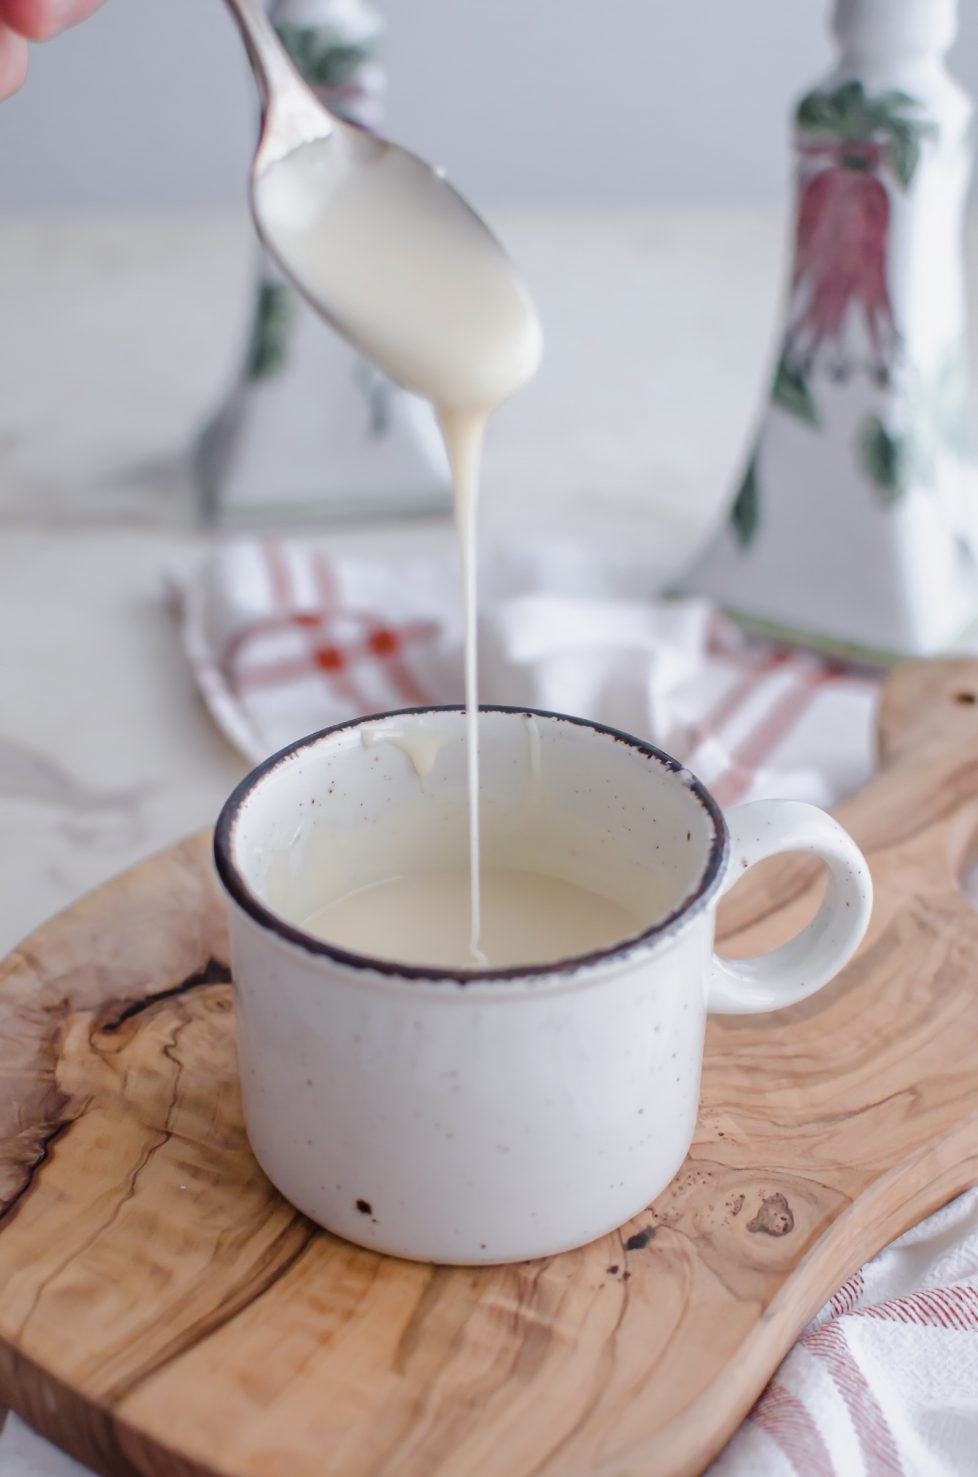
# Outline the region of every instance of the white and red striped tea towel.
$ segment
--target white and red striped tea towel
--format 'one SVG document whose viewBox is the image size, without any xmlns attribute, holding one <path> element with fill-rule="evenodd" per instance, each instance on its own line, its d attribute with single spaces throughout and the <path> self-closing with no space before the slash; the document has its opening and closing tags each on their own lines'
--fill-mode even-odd
<svg viewBox="0 0 978 1477">
<path fill-rule="evenodd" d="M 603 589 L 600 576 L 543 554 L 517 564 L 488 561 L 480 635 L 483 699 L 580 713 L 643 735 L 681 757 L 726 804 L 775 793 L 827 803 L 858 786 L 870 772 L 876 679 L 815 656 L 748 641 L 698 601 L 660 602 L 632 597 L 642 581 L 620 573 Z M 978 1473 L 978 1193 L 973 1191 L 904 1236 L 847 1284 L 809 1327 L 715 1467 L 720 1477 L 871 1477 Z M 216 722 L 249 759 L 257 760 L 302 734 L 354 715 L 409 705 L 460 701 L 462 690 L 460 602 L 455 570 L 443 560 L 336 559 L 306 547 L 250 542 L 228 547 L 195 572 L 183 587 L 184 640 L 198 683 Z"/>
<path fill-rule="evenodd" d="M 775 791 L 824 803 L 858 786 L 870 771 L 875 680 L 812 655 L 749 642 L 699 601 L 653 602 L 618 593 L 629 577 L 616 574 L 615 589 L 603 589 L 592 571 L 587 592 L 582 594 L 577 570 L 554 564 L 542 553 L 514 565 L 499 558 L 484 571 L 480 637 L 480 697 L 484 700 L 574 712 L 632 731 L 679 755 L 712 787 L 722 804 Z M 450 562 L 427 557 L 405 561 L 347 557 L 335 559 L 307 546 L 242 541 L 211 557 L 182 587 L 184 641 L 198 684 L 216 722 L 247 758 L 258 761 L 297 737 L 351 716 L 422 704 L 459 702 L 463 691 L 461 605 L 456 572 Z"/>
</svg>

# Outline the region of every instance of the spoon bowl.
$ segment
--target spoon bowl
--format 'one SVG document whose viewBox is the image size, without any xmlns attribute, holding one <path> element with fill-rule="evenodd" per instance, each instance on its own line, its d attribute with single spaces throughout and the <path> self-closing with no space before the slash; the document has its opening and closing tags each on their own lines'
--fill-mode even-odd
<svg viewBox="0 0 978 1477">
<path fill-rule="evenodd" d="M 488 408 L 511 396 L 535 372 L 543 349 L 540 324 L 527 289 L 491 230 L 438 170 L 405 149 L 360 130 L 328 112 L 301 78 L 257 0 L 226 0 L 241 30 L 264 104 L 262 130 L 251 173 L 251 208 L 262 243 L 296 287 L 334 328 L 392 378 L 446 410 Z"/>
</svg>

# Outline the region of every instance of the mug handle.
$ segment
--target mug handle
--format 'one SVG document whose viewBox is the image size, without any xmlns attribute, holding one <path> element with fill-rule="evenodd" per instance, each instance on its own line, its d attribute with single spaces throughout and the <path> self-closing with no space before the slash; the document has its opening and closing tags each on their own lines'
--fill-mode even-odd
<svg viewBox="0 0 978 1477">
<path fill-rule="evenodd" d="M 814 919 L 792 940 L 766 954 L 735 960 L 713 955 L 708 990 L 708 1010 L 723 1014 L 769 1012 L 801 1001 L 821 988 L 848 963 L 865 935 L 872 909 L 873 889 L 867 862 L 851 837 L 832 817 L 813 805 L 793 800 L 761 800 L 734 807 L 726 816 L 731 842 L 730 858 L 720 895 L 728 891 L 747 869 L 766 858 L 790 852 L 811 853 L 825 862 L 829 875 L 825 896 Z"/>
</svg>

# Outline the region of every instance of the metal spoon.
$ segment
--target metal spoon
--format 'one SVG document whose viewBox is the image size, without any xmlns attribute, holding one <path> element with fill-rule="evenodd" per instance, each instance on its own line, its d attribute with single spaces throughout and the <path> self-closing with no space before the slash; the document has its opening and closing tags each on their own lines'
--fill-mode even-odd
<svg viewBox="0 0 978 1477">
<path fill-rule="evenodd" d="M 259 0 L 227 0 L 228 6 L 239 29 L 258 85 L 262 104 L 262 130 L 253 166 L 253 175 L 265 169 L 302 144 L 328 136 L 345 125 L 322 105 L 299 75 Z"/>
<path fill-rule="evenodd" d="M 542 345 L 539 323 L 526 288 L 490 229 L 435 168 L 398 146 L 366 133 L 330 113 L 301 79 L 258 0 L 226 0 L 244 40 L 262 99 L 262 128 L 249 182 L 252 212 L 261 240 L 297 288 L 338 331 L 391 377 L 444 408 L 495 405 L 512 393 L 537 369 Z"/>
</svg>

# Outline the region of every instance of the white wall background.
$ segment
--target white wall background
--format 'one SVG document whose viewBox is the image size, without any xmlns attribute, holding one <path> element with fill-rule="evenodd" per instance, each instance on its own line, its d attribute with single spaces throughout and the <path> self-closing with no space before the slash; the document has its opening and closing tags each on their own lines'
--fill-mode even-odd
<svg viewBox="0 0 978 1477">
<path fill-rule="evenodd" d="M 829 58 L 824 0 L 480 0 L 380 0 L 388 21 L 389 131 L 442 164 L 478 200 L 618 203 L 658 201 L 778 200 L 785 186 L 787 110 L 793 97 L 819 77 Z M 109 0 L 103 12 L 72 33 L 36 49 L 25 93 L 0 108 L 0 209 L 120 206 L 193 207 L 239 204 L 254 128 L 253 95 L 237 39 L 220 0 Z M 978 4 L 964 0 L 961 37 L 953 59 L 958 76 L 978 93 Z"/>
</svg>

